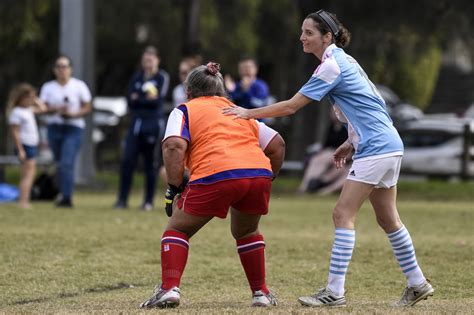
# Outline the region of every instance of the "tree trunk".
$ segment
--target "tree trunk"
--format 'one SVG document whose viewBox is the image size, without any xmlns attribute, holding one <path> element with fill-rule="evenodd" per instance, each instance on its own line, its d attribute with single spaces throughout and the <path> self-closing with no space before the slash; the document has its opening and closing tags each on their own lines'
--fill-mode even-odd
<svg viewBox="0 0 474 315">
<path fill-rule="evenodd" d="M 201 0 L 192 0 L 189 9 L 189 26 L 187 32 L 187 39 L 185 45 L 185 52 L 190 55 L 199 54 L 200 52 L 200 39 L 199 20 L 201 4 Z"/>
</svg>

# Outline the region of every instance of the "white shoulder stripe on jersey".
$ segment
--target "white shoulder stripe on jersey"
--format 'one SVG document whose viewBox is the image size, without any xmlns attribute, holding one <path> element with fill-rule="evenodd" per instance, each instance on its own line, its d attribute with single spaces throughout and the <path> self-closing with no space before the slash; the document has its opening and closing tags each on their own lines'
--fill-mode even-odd
<svg viewBox="0 0 474 315">
<path fill-rule="evenodd" d="M 341 71 L 341 70 L 339 66 L 333 56 L 331 56 L 324 60 L 325 61 L 321 64 L 313 75 L 313 77 L 315 77 L 322 80 L 327 83 L 330 84 L 335 81 L 338 76 L 340 75 Z"/>
<path fill-rule="evenodd" d="M 182 137 L 182 127 L 184 119 L 184 113 L 176 107 L 170 114 L 168 120 L 165 135 L 163 139 L 163 141 L 168 138 L 172 136 L 175 136 Z"/>
<path fill-rule="evenodd" d="M 262 122 L 258 122 L 259 132 L 259 143 L 262 150 L 265 150 L 268 145 L 271 141 L 278 133 L 278 132 L 271 128 L 267 126 Z"/>
</svg>

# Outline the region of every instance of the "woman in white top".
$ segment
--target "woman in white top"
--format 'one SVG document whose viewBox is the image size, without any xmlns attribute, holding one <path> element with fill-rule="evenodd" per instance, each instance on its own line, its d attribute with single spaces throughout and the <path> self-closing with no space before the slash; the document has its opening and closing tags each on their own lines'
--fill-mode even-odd
<svg viewBox="0 0 474 315">
<path fill-rule="evenodd" d="M 48 112 L 52 114 L 47 118 L 48 130 L 48 142 L 53 154 L 58 167 L 58 171 L 59 189 L 62 197 L 55 203 L 59 207 L 72 207 L 72 196 L 74 184 L 74 170 L 75 160 L 80 148 L 82 140 L 82 136 L 85 125 L 84 116 L 88 114 L 91 110 L 91 94 L 89 89 L 83 81 L 72 77 L 72 66 L 71 61 L 67 56 L 61 55 L 56 59 L 54 67 L 54 72 L 56 79 L 45 83 L 41 88 L 40 97 L 48 107 Z"/>
<path fill-rule="evenodd" d="M 34 114 L 45 111 L 46 107 L 43 102 L 38 99 L 36 95 L 36 91 L 30 84 L 22 83 L 13 88 L 9 97 L 7 108 L 9 115 L 9 121 L 15 146 L 15 151 L 21 163 L 20 195 L 19 202 L 20 208 L 27 209 L 31 208 L 29 201 L 30 191 L 36 171 L 36 163 L 35 159 L 37 152 L 37 146 L 39 142 L 39 135 Z"/>
</svg>

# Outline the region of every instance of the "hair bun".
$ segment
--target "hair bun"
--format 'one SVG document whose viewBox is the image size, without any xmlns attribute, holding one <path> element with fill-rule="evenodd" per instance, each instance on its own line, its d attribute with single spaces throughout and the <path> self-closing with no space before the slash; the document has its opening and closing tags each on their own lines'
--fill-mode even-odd
<svg viewBox="0 0 474 315">
<path fill-rule="evenodd" d="M 214 76 L 215 76 L 219 73 L 220 69 L 221 69 L 220 64 L 213 62 L 208 62 L 206 66 L 207 69 L 206 69 L 208 73 Z"/>
</svg>

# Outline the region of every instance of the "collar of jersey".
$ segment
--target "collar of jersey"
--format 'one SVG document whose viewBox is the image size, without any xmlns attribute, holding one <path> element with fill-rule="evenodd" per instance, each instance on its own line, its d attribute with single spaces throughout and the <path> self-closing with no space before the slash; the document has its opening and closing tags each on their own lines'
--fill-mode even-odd
<svg viewBox="0 0 474 315">
<path fill-rule="evenodd" d="M 333 49 L 337 48 L 338 47 L 333 43 L 334 44 L 329 45 L 325 50 L 323 54 L 323 56 L 321 62 L 321 63 L 325 61 L 328 58 L 332 56 L 332 53 Z"/>
</svg>

